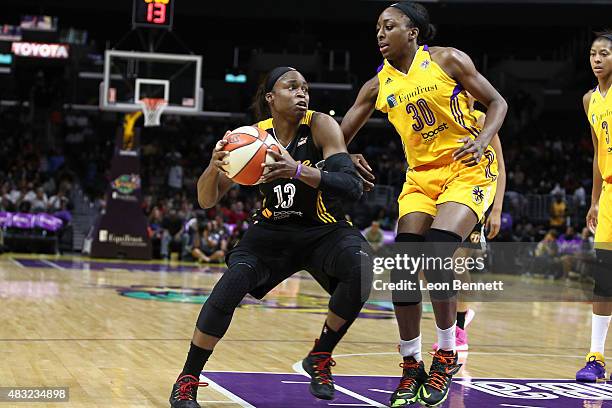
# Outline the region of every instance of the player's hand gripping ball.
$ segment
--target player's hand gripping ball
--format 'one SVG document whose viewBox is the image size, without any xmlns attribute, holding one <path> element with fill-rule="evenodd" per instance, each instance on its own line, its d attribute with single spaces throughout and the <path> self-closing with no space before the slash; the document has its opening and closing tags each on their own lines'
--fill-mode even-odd
<svg viewBox="0 0 612 408">
<path fill-rule="evenodd" d="M 276 161 L 267 151 L 269 149 L 280 154 L 280 146 L 274 137 L 263 130 L 252 126 L 242 126 L 232 131 L 223 138 L 227 143 L 223 147 L 223 151 L 229 152 L 223 160 L 228 163 L 222 166 L 228 177 L 238 184 L 245 185 L 253 185 L 258 183 L 261 177 L 269 171 L 267 168 L 261 167 L 263 163 L 268 164 Z"/>
</svg>

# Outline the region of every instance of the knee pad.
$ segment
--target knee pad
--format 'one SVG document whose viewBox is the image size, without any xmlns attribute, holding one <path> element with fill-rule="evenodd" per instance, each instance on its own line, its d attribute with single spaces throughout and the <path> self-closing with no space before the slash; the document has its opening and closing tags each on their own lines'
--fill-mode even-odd
<svg viewBox="0 0 612 408">
<path fill-rule="evenodd" d="M 215 286 L 202 308 L 197 321 L 196 326 L 201 332 L 220 338 L 224 335 L 228 328 L 235 309 L 250 290 L 256 286 L 258 281 L 255 268 L 245 263 L 238 263 L 227 270 Z"/>
<path fill-rule="evenodd" d="M 343 249 L 337 254 L 337 258 L 335 264 L 335 274 L 340 281 L 330 299 L 329 306 L 330 310 L 347 321 L 351 321 L 356 318 L 369 296 L 372 285 L 372 260 L 370 254 L 366 253 L 361 247 L 350 246 Z"/>
<path fill-rule="evenodd" d="M 416 305 L 422 302 L 422 294 L 418 285 L 418 272 L 412 275 L 403 271 L 393 270 L 391 271 L 390 282 L 397 283 L 406 280 L 416 283 L 416 287 L 414 290 L 406 291 L 393 291 L 392 296 L 392 303 L 396 306 L 407 306 Z M 398 233 L 395 238 L 395 243 L 411 243 L 408 247 L 396 246 L 396 253 L 403 255 L 404 252 L 410 252 L 415 257 L 421 256 L 422 250 L 422 243 L 426 240 L 423 235 L 411 233 Z"/>
<path fill-rule="evenodd" d="M 607 298 L 612 298 L 612 251 L 608 250 L 596 249 L 596 255 L 597 259 L 593 270 L 594 288 L 593 293 L 597 296 Z"/>
<path fill-rule="evenodd" d="M 442 284 L 442 289 L 430 290 L 430 297 L 435 300 L 446 300 L 456 295 L 457 291 L 453 289 L 454 271 L 449 269 L 444 268 L 447 259 L 452 259 L 455 252 L 462 240 L 460 236 L 453 232 L 432 228 L 425 233 L 426 251 L 426 257 L 434 264 L 424 269 L 425 276 L 430 284 Z"/>
</svg>

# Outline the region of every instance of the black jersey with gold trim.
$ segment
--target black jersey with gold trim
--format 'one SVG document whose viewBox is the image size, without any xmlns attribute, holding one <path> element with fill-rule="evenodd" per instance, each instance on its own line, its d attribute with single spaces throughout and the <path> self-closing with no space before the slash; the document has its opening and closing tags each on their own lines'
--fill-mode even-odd
<svg viewBox="0 0 612 408">
<path fill-rule="evenodd" d="M 280 179 L 260 185 L 260 191 L 264 197 L 261 210 L 256 213 L 254 219 L 258 221 L 277 224 L 295 224 L 311 226 L 336 223 L 345 219 L 345 212 L 339 199 L 311 187 L 299 180 L 287 179 Z M 301 161 L 302 165 L 321 168 L 324 164 L 322 150 L 315 145 L 311 131 L 311 123 L 316 112 L 309 110 L 301 121 L 296 136 L 286 148 L 293 159 L 297 161 Z M 258 122 L 256 126 L 276 137 L 274 133 L 273 118 Z"/>
</svg>

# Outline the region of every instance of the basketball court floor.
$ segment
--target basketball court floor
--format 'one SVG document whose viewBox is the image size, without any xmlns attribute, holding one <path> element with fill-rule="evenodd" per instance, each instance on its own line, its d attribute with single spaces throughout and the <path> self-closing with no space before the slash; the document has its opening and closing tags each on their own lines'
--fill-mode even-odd
<svg viewBox="0 0 612 408">
<path fill-rule="evenodd" d="M 0 387 L 69 387 L 69 403 L 0 403 L 0 407 L 167 407 L 170 389 L 184 362 L 198 310 L 224 268 L 189 264 L 92 260 L 78 257 L 48 257 L 6 254 L 0 257 Z M 390 303 L 367 304 L 361 316 L 335 351 L 337 395 L 334 401 L 318 401 L 308 393 L 308 380 L 297 367 L 320 331 L 328 298 L 307 275 L 297 275 L 277 289 L 262 302 L 247 298 L 234 315 L 233 324 L 208 363 L 201 379 L 210 385 L 199 390 L 199 400 L 204 407 L 384 407 L 398 380 L 400 359 L 396 347 L 398 333 Z M 572 379 L 582 362 L 590 340 L 590 305 L 586 303 L 521 302 L 495 303 L 475 303 L 476 316 L 469 329 L 470 351 L 462 354 L 464 364 L 444 407 L 504 407 L 527 408 L 552 407 L 612 407 L 612 384 L 577 385 Z M 435 337 L 431 310 L 426 308 L 423 324 L 424 348 L 429 349 Z M 558 283 L 544 281 L 551 291 Z"/>
</svg>

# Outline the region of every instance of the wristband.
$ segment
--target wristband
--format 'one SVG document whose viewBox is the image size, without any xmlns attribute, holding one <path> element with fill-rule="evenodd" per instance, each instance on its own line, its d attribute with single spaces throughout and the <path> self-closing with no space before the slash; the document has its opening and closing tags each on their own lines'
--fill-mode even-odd
<svg viewBox="0 0 612 408">
<path fill-rule="evenodd" d="M 300 162 L 298 162 L 298 166 L 297 166 L 295 175 L 291 178 L 294 179 L 298 179 L 300 177 L 302 169 L 302 163 Z"/>
</svg>

